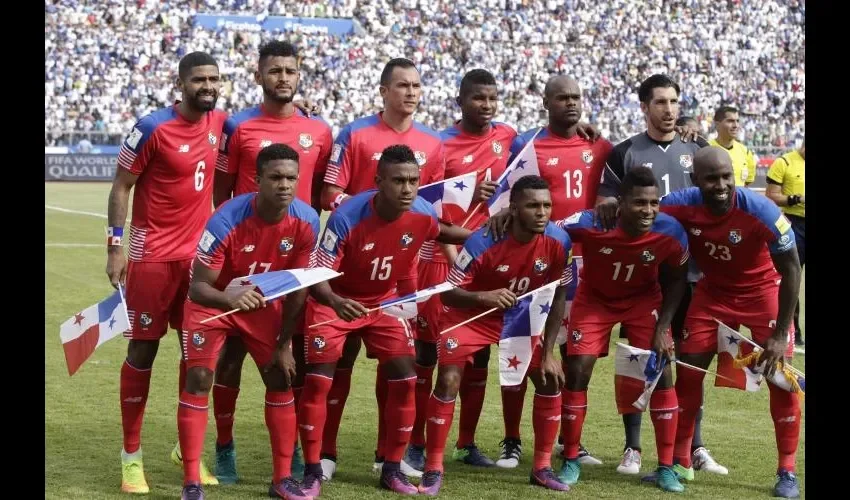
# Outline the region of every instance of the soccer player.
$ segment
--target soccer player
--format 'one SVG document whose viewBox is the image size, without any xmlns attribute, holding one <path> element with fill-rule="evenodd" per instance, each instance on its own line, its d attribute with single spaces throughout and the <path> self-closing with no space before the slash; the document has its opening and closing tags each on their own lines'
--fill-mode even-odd
<svg viewBox="0 0 850 500">
<path fill-rule="evenodd" d="M 688 248 L 687 236 L 682 225 L 669 215 L 659 214 L 659 184 L 649 167 L 634 167 L 626 172 L 620 185 L 618 225 L 608 232 L 595 222 L 593 210 L 582 211 L 556 223 L 566 229 L 572 240 L 583 244 L 585 263 L 571 311 L 566 361 L 566 389 L 563 394 L 565 439 L 563 455 L 565 459 L 559 475 L 562 482 L 572 485 L 578 482 L 581 468 L 578 458 L 579 442 L 588 405 L 587 391 L 596 358 L 607 356 L 611 331 L 616 322 L 627 326 L 630 345 L 643 349 L 650 349 L 669 360 L 673 353 L 673 344 L 669 326 L 686 287 Z M 685 491 L 672 468 L 678 409 L 671 368 L 667 363 L 651 396 L 649 407 L 655 431 L 658 457 L 657 484 L 662 490 L 676 492 Z M 618 409 L 621 414 L 639 412 L 632 404 L 641 396 L 644 386 L 625 386 L 617 384 L 615 392 Z"/>
<path fill-rule="evenodd" d="M 767 181 L 766 196 L 775 202 L 781 209 L 791 223 L 794 234 L 801 267 L 805 266 L 805 143 L 804 140 L 800 148 L 789 152 L 776 159 L 772 164 L 767 174 Z M 799 321 L 799 310 L 800 306 L 798 301 L 794 315 L 794 342 L 796 346 L 804 347 L 805 343 Z"/>
<path fill-rule="evenodd" d="M 709 141 L 710 145 L 722 147 L 727 150 L 732 160 L 736 185 L 747 187 L 755 181 L 757 163 L 753 152 L 736 139 L 739 129 L 739 113 L 737 109 L 731 106 L 720 106 L 715 112 L 713 120 L 718 134 L 716 138 Z"/>
<path fill-rule="evenodd" d="M 402 144 L 412 149 L 420 172 L 420 186 L 443 180 L 444 168 L 443 152 L 439 133 L 413 119 L 422 95 L 420 75 L 412 61 L 402 58 L 389 60 L 382 71 L 379 90 L 384 104 L 384 111 L 357 120 L 345 126 L 337 136 L 325 175 L 322 196 L 322 209 L 335 210 L 346 198 L 374 188 L 376 169 L 383 150 L 391 145 Z M 323 438 L 322 463 L 326 479 L 332 479 L 337 463 L 337 437 L 345 403 L 350 390 L 352 371 L 362 342 L 357 335 L 349 335 L 334 378 L 334 384 L 328 397 L 329 405 L 325 434 Z M 447 266 L 446 259 L 437 249 L 437 245 L 433 241 L 424 243 L 421 254 L 421 269 L 429 276 L 439 276 L 440 269 Z M 387 388 L 385 374 L 379 371 L 376 376 L 376 398 L 380 408 L 384 405 Z M 382 443 L 379 436 L 374 467 L 378 470 L 384 454 Z M 418 477 L 421 473 L 404 462 L 402 466 L 405 473 Z M 378 435 L 382 437 L 383 422 L 379 417 Z M 453 248 L 443 247 L 445 251 L 452 252 Z"/>
<path fill-rule="evenodd" d="M 299 175 L 299 153 L 285 144 L 272 144 L 258 152 L 256 166 L 258 192 L 240 195 L 224 203 L 211 217 L 199 242 L 184 314 L 186 319 L 183 335 L 183 356 L 188 366 L 187 382 L 178 404 L 178 427 L 183 454 L 184 476 L 183 500 L 203 499 L 199 473 L 199 464 L 208 417 L 208 399 L 218 357 L 228 335 L 240 336 L 259 369 L 265 386 L 265 420 L 270 434 L 273 464 L 273 480 L 268 494 L 274 498 L 308 499 L 291 475 L 290 468 L 296 437 L 296 411 L 290 383 L 296 372 L 291 342 L 307 293 L 306 288 L 269 304 L 252 286 L 230 291 L 225 289 L 234 278 L 258 273 L 309 267 L 319 232 L 319 217 L 310 206 L 296 198 Z M 199 321 L 233 309 L 241 311 L 203 324 Z"/>
<path fill-rule="evenodd" d="M 307 372 L 298 412 L 298 422 L 306 465 L 302 490 L 313 498 L 320 494 L 323 473 L 320 456 L 327 409 L 326 403 L 335 372 L 335 366 L 342 354 L 344 341 L 348 335 L 359 334 L 387 377 L 386 404 L 379 407 L 385 418 L 384 455 L 380 483 L 383 487 L 402 494 L 416 494 L 417 490 L 400 470 L 400 464 L 411 433 L 415 413 L 414 392 L 415 380 L 413 338 L 407 321 L 378 311 L 368 312 L 384 300 L 416 291 L 416 261 L 418 252 L 425 241 L 434 240 L 449 244 L 462 244 L 470 231 L 440 223 L 432 206 L 416 195 L 421 171 L 414 150 L 404 145 L 394 145 L 382 150 L 375 180 L 377 191 L 368 191 L 352 197 L 330 215 L 316 255 L 319 264 L 342 272 L 344 276 L 312 287 L 305 311 L 305 324 L 312 325 L 329 320 L 337 320 L 311 329 L 308 325 L 305 333 Z"/>
<path fill-rule="evenodd" d="M 743 187 L 736 187 L 731 159 L 724 149 L 712 146 L 699 151 L 695 156 L 693 187 L 667 196 L 662 201 L 660 210 L 675 217 L 688 231 L 690 252 L 705 276 L 697 284 L 685 323 L 685 333 L 679 347 L 679 360 L 707 369 L 717 351 L 717 319 L 733 328 L 743 325 L 750 329 L 754 341 L 763 347 L 759 364 L 765 363 L 765 376 L 769 379 L 777 364 L 793 354 L 793 344 L 788 341 L 793 314 L 799 293 L 801 269 L 791 224 L 772 201 Z M 773 419 L 779 457 L 778 478 L 774 491 L 775 496 L 791 498 L 799 496 L 795 467 L 795 457 L 800 431 L 800 408 L 797 394 L 786 391 L 769 383 L 771 415 Z M 676 439 L 675 456 L 677 473 L 688 480 L 693 477 L 691 442 L 696 414 L 700 406 L 704 373 L 689 369 L 677 369 L 676 391 L 681 409 Z"/>
<path fill-rule="evenodd" d="M 194 253 L 212 206 L 212 176 L 226 113 L 214 110 L 221 82 L 216 60 L 204 52 L 191 52 L 179 61 L 177 84 L 182 93 L 182 100 L 171 106 L 153 112 L 138 120 L 121 146 L 116 173 L 108 200 L 108 246 L 106 272 L 113 286 L 126 282 L 126 299 L 130 324 L 127 357 L 121 368 L 120 393 L 123 434 L 121 491 L 132 493 L 149 493 L 149 487 L 144 476 L 141 443 L 141 431 L 153 364 L 161 339 L 167 332 L 169 324 L 177 331 L 182 331 L 183 304 L 189 285 L 189 272 Z M 123 252 L 122 243 L 130 192 L 135 188 L 127 257 Z M 217 484 L 216 478 L 201 466 L 201 478 L 204 484 Z M 179 391 L 183 389 L 185 378 L 185 363 L 180 363 Z M 172 451 L 172 460 L 179 463 L 179 446 Z"/>
<path fill-rule="evenodd" d="M 604 228 L 613 227 L 618 204 L 617 199 L 618 186 L 627 171 L 636 166 L 646 166 L 650 168 L 658 181 L 662 196 L 691 186 L 691 174 L 693 167 L 693 155 L 708 143 L 698 137 L 686 143 L 677 128 L 680 89 L 677 83 L 667 76 L 658 74 L 649 77 L 642 82 L 638 91 L 641 109 L 645 117 L 647 130 L 618 144 L 609 156 L 599 189 L 596 209 Z M 640 443 L 641 413 L 628 413 L 623 415 L 626 438 L 623 457 L 616 471 L 625 474 L 639 474 L 641 465 L 641 448 Z M 728 474 L 728 470 L 716 462 L 702 443 L 701 432 L 698 431 L 694 443 L 693 458 L 696 469 L 723 475 Z M 674 339 L 681 339 L 683 322 L 690 298 L 690 286 L 686 292 L 672 325 Z M 687 280 L 693 284 L 700 278 L 699 270 L 692 264 Z M 700 410 L 697 422 L 701 422 L 702 414 Z"/>
<path fill-rule="evenodd" d="M 507 237 L 498 241 L 492 235 L 484 236 L 484 229 L 476 231 L 469 239 L 453 265 L 448 279 L 457 287 L 444 293 L 443 302 L 447 308 L 440 321 L 441 330 L 456 325 L 491 308 L 501 309 L 443 335 L 440 339 L 437 383 L 429 401 L 427 422 L 426 467 L 419 488 L 420 493 L 433 496 L 438 494 L 443 482 L 443 454 L 465 365 L 470 362 L 476 352 L 499 341 L 503 323 L 503 310 L 515 306 L 517 296 L 536 289 L 555 281 L 560 281 L 545 326 L 542 342 L 534 347 L 534 353 L 527 373 L 536 387 L 533 410 L 534 432 L 534 462 L 530 478 L 530 483 L 558 491 L 566 491 L 570 488 L 558 480 L 551 466 L 550 454 L 560 425 L 560 390 L 563 385 L 563 371 L 553 352 L 558 329 L 563 319 L 567 286 L 572 279 L 570 238 L 564 232 L 549 221 L 552 205 L 548 183 L 538 176 L 530 175 L 519 178 L 510 191 L 510 209 L 513 215 Z"/>
<path fill-rule="evenodd" d="M 300 79 L 300 57 L 294 46 L 286 41 L 272 40 L 260 48 L 255 81 L 263 89 L 263 103 L 233 115 L 225 122 L 220 154 L 216 166 L 213 200 L 216 207 L 234 196 L 257 191 L 256 163 L 259 152 L 272 143 L 286 144 L 299 153 L 299 179 L 296 198 L 320 212 L 319 195 L 333 140 L 330 127 L 318 117 L 309 118 L 300 114 L 293 101 Z M 216 380 L 212 390 L 217 433 L 216 450 L 216 476 L 221 484 L 231 484 L 237 482 L 233 428 L 243 363 L 247 352 L 240 336 L 229 336 L 225 342 L 216 371 Z"/>
</svg>

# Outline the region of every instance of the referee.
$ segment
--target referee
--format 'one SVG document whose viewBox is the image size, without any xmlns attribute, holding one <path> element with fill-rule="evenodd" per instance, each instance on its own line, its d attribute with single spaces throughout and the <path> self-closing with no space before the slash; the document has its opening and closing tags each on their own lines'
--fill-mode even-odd
<svg viewBox="0 0 850 500">
<path fill-rule="evenodd" d="M 789 152 L 776 159 L 772 164 L 767 174 L 767 181 L 766 196 L 775 202 L 791 222 L 802 267 L 805 263 L 805 139 L 800 148 Z M 795 345 L 801 347 L 805 345 L 799 321 L 799 311 L 800 307 L 798 302 L 794 315 Z"/>
</svg>

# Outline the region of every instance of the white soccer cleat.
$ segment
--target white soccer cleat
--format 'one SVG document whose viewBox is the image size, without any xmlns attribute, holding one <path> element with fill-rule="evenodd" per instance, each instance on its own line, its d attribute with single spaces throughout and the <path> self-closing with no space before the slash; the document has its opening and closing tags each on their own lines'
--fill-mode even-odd
<svg viewBox="0 0 850 500">
<path fill-rule="evenodd" d="M 320 460 L 320 464 L 322 471 L 322 481 L 324 482 L 331 481 L 335 473 L 337 465 L 336 461 L 329 458 L 323 458 Z"/>
<path fill-rule="evenodd" d="M 630 475 L 636 475 L 640 473 L 641 463 L 641 452 L 631 448 L 627 448 L 624 453 L 621 461 L 616 470 L 618 473 Z"/>
<path fill-rule="evenodd" d="M 522 452 L 521 440 L 509 438 L 504 440 L 500 443 L 501 449 L 500 457 L 495 464 L 497 467 L 510 469 L 518 467 Z"/>
<path fill-rule="evenodd" d="M 377 476 L 379 477 L 382 475 L 383 461 L 377 462 L 379 461 L 375 461 L 373 464 L 372 469 L 372 473 Z"/>
<path fill-rule="evenodd" d="M 400 463 L 400 471 L 405 475 L 410 478 L 421 478 L 423 475 L 423 471 L 420 471 L 412 467 L 403 460 Z"/>
<path fill-rule="evenodd" d="M 727 475 L 729 470 L 725 467 L 717 463 L 706 448 L 700 447 L 695 450 L 692 455 L 692 463 L 694 470 L 698 470 L 720 475 Z"/>
</svg>

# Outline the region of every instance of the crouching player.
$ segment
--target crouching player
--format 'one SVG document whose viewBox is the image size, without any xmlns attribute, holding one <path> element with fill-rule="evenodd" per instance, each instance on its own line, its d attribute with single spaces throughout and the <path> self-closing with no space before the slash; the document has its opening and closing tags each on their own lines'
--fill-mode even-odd
<svg viewBox="0 0 850 500">
<path fill-rule="evenodd" d="M 178 428 L 184 468 L 183 500 L 204 499 L 199 476 L 199 465 L 208 417 L 208 398 L 218 357 L 228 335 L 239 335 L 260 370 L 265 386 L 265 419 L 270 434 L 273 465 L 273 481 L 268 494 L 272 497 L 290 499 L 309 499 L 291 476 L 290 468 L 296 437 L 294 398 L 290 388 L 296 370 L 290 341 L 306 297 L 306 290 L 293 293 L 283 299 L 268 303 L 254 288 L 242 288 L 235 292 L 223 291 L 233 278 L 263 272 L 309 267 L 318 236 L 319 217 L 311 207 L 295 198 L 298 175 L 298 153 L 287 145 L 275 144 L 262 149 L 257 159 L 258 192 L 238 196 L 224 203 L 211 217 L 200 240 L 184 314 L 187 319 L 183 333 L 183 354 L 188 363 L 187 385 L 180 397 L 178 409 Z M 239 312 L 202 324 L 202 320 L 236 308 Z"/>
</svg>

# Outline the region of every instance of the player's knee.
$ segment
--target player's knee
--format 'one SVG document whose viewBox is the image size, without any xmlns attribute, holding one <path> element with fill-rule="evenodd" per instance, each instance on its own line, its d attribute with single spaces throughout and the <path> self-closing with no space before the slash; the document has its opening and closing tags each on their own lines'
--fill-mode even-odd
<svg viewBox="0 0 850 500">
<path fill-rule="evenodd" d="M 416 373 L 414 367 L 414 358 L 410 356 L 403 356 L 388 360 L 383 363 L 382 367 L 387 376 L 388 380 L 398 380 L 416 377 Z"/>
<path fill-rule="evenodd" d="M 128 344 L 127 360 L 133 367 L 144 370 L 152 368 L 159 346 L 159 340 L 130 340 Z"/>
<path fill-rule="evenodd" d="M 459 367 L 448 365 L 440 368 L 434 390 L 435 395 L 442 400 L 449 400 L 455 398 L 459 392 L 459 388 L 462 377 L 462 372 Z"/>
<path fill-rule="evenodd" d="M 657 389 L 668 389 L 674 387 L 673 376 L 673 371 L 670 364 L 666 364 L 663 370 L 657 385 Z"/>
<path fill-rule="evenodd" d="M 472 366 L 478 369 L 487 368 L 489 363 L 491 349 L 489 345 L 474 354 Z"/>
<path fill-rule="evenodd" d="M 214 375 L 213 371 L 203 367 L 195 366 L 188 369 L 186 379 L 186 391 L 191 394 L 206 394 L 210 392 L 213 383 Z"/>
<path fill-rule="evenodd" d="M 416 364 L 425 367 L 434 367 L 437 363 L 437 346 L 433 343 L 418 341 L 415 342 L 416 356 Z"/>
<path fill-rule="evenodd" d="M 568 356 L 566 359 L 567 373 L 565 373 L 567 385 L 567 389 L 571 391 L 583 391 L 587 389 L 590 381 L 595 361 L 595 357 L 591 356 Z"/>
<path fill-rule="evenodd" d="M 280 370 L 275 369 L 268 372 L 264 372 L 262 377 L 267 390 L 274 392 L 283 392 L 292 389 L 290 385 L 286 383 L 286 380 L 283 374 Z"/>
<path fill-rule="evenodd" d="M 244 346 L 241 342 L 234 344 L 226 344 L 217 362 L 216 369 L 216 383 L 229 387 L 238 388 L 241 382 L 241 375 L 246 352 Z"/>
</svg>

